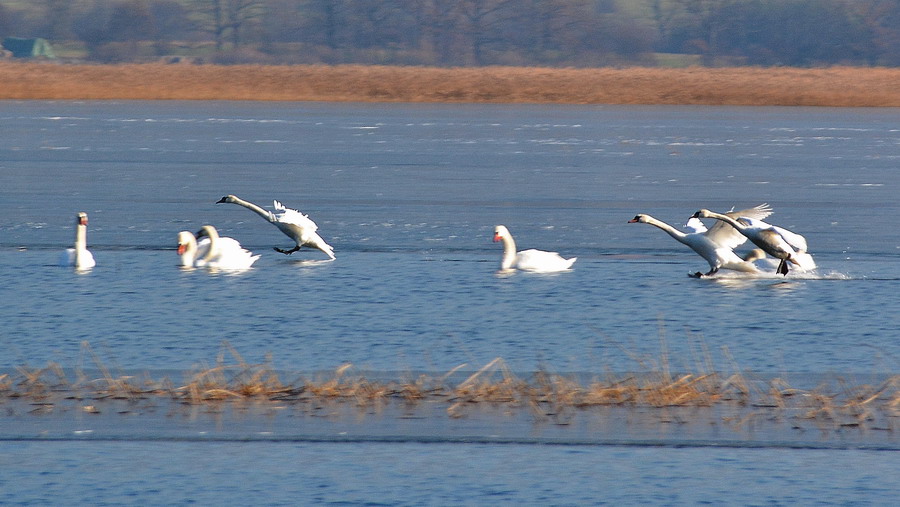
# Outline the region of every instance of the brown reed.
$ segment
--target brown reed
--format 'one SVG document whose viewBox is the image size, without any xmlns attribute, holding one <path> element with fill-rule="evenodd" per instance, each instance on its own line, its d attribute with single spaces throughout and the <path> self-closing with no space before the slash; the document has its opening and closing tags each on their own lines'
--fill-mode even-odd
<svg viewBox="0 0 900 507">
<path fill-rule="evenodd" d="M 560 68 L 512 67 L 451 68 L 344 65 L 303 65 L 287 66 L 241 65 L 230 66 L 146 64 L 100 65 L 0 62 L 0 99 L 262 100 L 267 101 L 362 101 L 397 102 L 608 104 L 840 106 L 900 107 L 900 69 L 859 67 L 797 68 L 734 67 L 730 68 Z"/>
<path fill-rule="evenodd" d="M 350 403 L 360 407 L 379 406 L 395 401 L 410 407 L 422 402 L 446 403 L 446 413 L 453 418 L 465 417 L 471 407 L 492 406 L 527 410 L 538 418 L 552 418 L 559 424 L 566 424 L 572 413 L 599 407 L 643 408 L 664 410 L 679 407 L 709 408 L 718 406 L 751 407 L 755 410 L 739 419 L 726 418 L 739 424 L 760 416 L 775 417 L 789 416 L 799 420 L 810 420 L 833 428 L 866 426 L 874 421 L 895 421 L 900 414 L 900 375 L 893 375 L 877 385 L 857 385 L 839 377 L 832 385 L 822 385 L 813 390 L 793 388 L 781 377 L 762 382 L 739 372 L 728 376 L 715 372 L 672 374 L 662 370 L 596 379 L 584 384 L 574 376 L 561 375 L 544 370 L 535 372 L 530 381 L 515 375 L 501 358 L 496 358 L 454 385 L 450 380 L 462 367 L 441 376 L 420 375 L 413 380 L 372 380 L 356 372 L 352 364 L 344 364 L 323 378 L 283 383 L 269 360 L 259 364 L 249 364 L 229 343 L 222 343 L 232 360 L 227 362 L 224 352 L 219 354 L 215 365 L 187 373 L 185 382 L 176 387 L 169 379 L 153 380 L 148 376 L 139 382 L 135 376 L 112 374 L 85 342 L 82 346 L 83 355 L 89 356 L 101 377 L 90 380 L 81 368 L 76 371 L 77 380 L 70 381 L 62 367 L 55 363 L 36 369 L 19 366 L 14 374 L 0 374 L 0 399 L 27 399 L 37 406 L 32 413 L 48 413 L 63 399 L 82 400 L 84 412 L 99 413 L 99 404 L 105 400 L 126 400 L 130 402 L 160 398 L 191 405 L 219 404 L 240 401 L 285 404 L 317 404 Z"/>
</svg>

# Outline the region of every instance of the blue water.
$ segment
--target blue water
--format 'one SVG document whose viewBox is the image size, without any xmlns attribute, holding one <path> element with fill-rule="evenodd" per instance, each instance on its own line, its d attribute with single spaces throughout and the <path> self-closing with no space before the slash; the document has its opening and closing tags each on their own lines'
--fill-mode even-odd
<svg viewBox="0 0 900 507">
<path fill-rule="evenodd" d="M 647 371 L 657 368 L 664 354 L 675 369 L 696 371 L 705 350 L 719 370 L 779 374 L 891 375 L 900 370 L 900 237 L 895 230 L 900 216 L 900 113 L 894 109 L 308 104 L 303 103 L 5 102 L 0 107 L 0 347 L 0 371 L 55 362 L 69 368 L 92 362 L 81 349 L 84 341 L 105 364 L 127 371 L 183 371 L 215 363 L 226 341 L 249 362 L 271 361 L 280 372 L 330 371 L 344 363 L 372 372 L 476 370 L 499 356 L 516 373 L 543 368 L 565 372 Z M 311 502 L 490 503 L 794 503 L 799 500 L 882 502 L 896 496 L 894 453 L 781 449 L 565 448 L 522 445 L 333 443 L 329 444 L 166 442 L 101 442 L 7 442 L 0 445 L 10 466 L 20 471 L 0 487 L 0 502 L 50 502 L 65 490 L 89 502 L 83 482 L 96 482 L 59 456 L 83 455 L 101 470 L 118 468 L 142 455 L 148 464 L 144 474 L 92 494 L 109 503 L 152 501 L 160 488 L 167 502 L 251 501 L 256 490 L 279 485 L 271 503 L 292 503 L 291 491 Z M 804 234 L 820 269 L 812 273 L 695 280 L 685 274 L 709 268 L 701 258 L 654 227 L 625 222 L 642 212 L 679 226 L 698 208 L 725 210 L 765 203 L 776 211 L 768 221 Z M 251 270 L 236 275 L 176 268 L 175 236 L 208 223 L 263 256 Z M 215 201 L 229 192 L 267 207 L 274 198 L 311 215 L 338 258 L 328 263 L 321 252 L 303 250 L 288 258 L 271 250 L 291 246 L 289 239 L 246 209 Z M 539 248 L 579 257 L 571 273 L 496 275 L 501 248 L 491 242 L 493 226 L 507 224 L 521 248 Z M 88 242 L 98 266 L 86 274 L 55 266 L 59 252 L 72 243 L 75 212 L 89 212 Z M 222 465 L 238 456 L 273 470 L 238 485 L 230 474 L 194 468 L 199 453 Z M 157 486 L 173 476 L 218 487 L 203 493 Z M 722 462 L 734 463 L 732 489 L 710 478 L 722 472 Z M 804 463 L 804 473 L 765 468 L 773 463 Z M 278 473 L 303 471 L 293 488 Z M 510 465 L 520 461 L 536 464 L 527 470 Z M 670 468 L 693 469 L 676 478 Z M 6 431 L 27 436 L 27 427 Z"/>
</svg>

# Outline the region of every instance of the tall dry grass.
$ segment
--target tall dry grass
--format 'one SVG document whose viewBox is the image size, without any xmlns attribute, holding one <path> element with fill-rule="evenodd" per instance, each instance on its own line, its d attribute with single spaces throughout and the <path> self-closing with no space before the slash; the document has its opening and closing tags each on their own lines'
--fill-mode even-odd
<svg viewBox="0 0 900 507">
<path fill-rule="evenodd" d="M 188 406 L 254 401 L 281 405 L 316 406 L 348 403 L 358 407 L 384 406 L 393 402 L 409 408 L 421 402 L 444 403 L 449 417 L 465 417 L 472 407 L 493 406 L 527 410 L 537 418 L 555 420 L 562 425 L 575 412 L 610 407 L 665 410 L 679 408 L 703 409 L 725 407 L 744 409 L 742 417 L 724 422 L 739 424 L 762 417 L 812 421 L 824 428 L 894 429 L 900 415 L 900 375 L 890 376 L 877 385 L 855 384 L 839 377 L 813 389 L 797 389 L 780 377 L 761 381 L 743 373 L 724 374 L 713 372 L 672 374 L 663 369 L 618 377 L 611 374 L 582 383 L 577 377 L 538 370 L 527 379 L 513 373 L 499 357 L 460 380 L 459 367 L 441 376 L 420 375 L 415 379 L 371 380 L 346 363 L 322 378 L 282 382 L 270 363 L 249 364 L 227 342 L 222 346 L 231 359 L 221 352 L 215 365 L 188 372 L 181 382 L 112 374 L 84 342 L 83 351 L 99 374 L 91 377 L 82 366 L 76 368 L 73 380 L 55 362 L 38 369 L 19 367 L 15 373 L 0 375 L 0 405 L 10 399 L 24 399 L 38 407 L 31 411 L 40 414 L 52 412 L 54 406 L 68 400 L 80 400 L 84 412 L 101 413 L 104 400 L 167 400 Z"/>
<path fill-rule="evenodd" d="M 476 68 L 441 68 L 343 65 L 337 66 L 308 65 L 286 66 L 241 65 L 231 66 L 146 64 L 114 65 L 72 65 L 37 63 L 1 62 L 0 67 L 0 99 L 98 99 L 322 101 L 608 104 L 837 106 L 900 107 L 900 69 L 840 67 L 813 69 L 785 68 L 610 68 L 574 69 L 498 67 Z"/>
</svg>

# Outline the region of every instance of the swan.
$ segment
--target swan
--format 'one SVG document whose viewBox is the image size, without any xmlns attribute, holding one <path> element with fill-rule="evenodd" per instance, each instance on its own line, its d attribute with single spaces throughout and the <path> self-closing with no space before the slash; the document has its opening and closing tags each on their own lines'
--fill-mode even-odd
<svg viewBox="0 0 900 507">
<path fill-rule="evenodd" d="M 76 216 L 76 230 L 74 248 L 69 248 L 64 251 L 60 257 L 59 264 L 66 267 L 74 267 L 77 269 L 89 269 L 94 267 L 96 263 L 91 252 L 87 249 L 86 238 L 88 219 L 86 212 L 79 212 Z"/>
<path fill-rule="evenodd" d="M 789 271 L 788 266 L 789 262 L 799 266 L 798 253 L 805 253 L 808 246 L 804 237 L 791 231 L 771 225 L 758 218 L 740 215 L 735 218 L 732 214 L 719 214 L 706 209 L 700 209 L 691 218 L 713 218 L 730 225 L 767 254 L 780 260 L 775 273 L 786 275 Z"/>
<path fill-rule="evenodd" d="M 304 246 L 317 248 L 328 255 L 331 260 L 335 259 L 332 246 L 328 245 L 317 233 L 317 225 L 306 215 L 294 209 L 287 208 L 277 200 L 273 201 L 274 207 L 278 214 L 270 212 L 253 203 L 241 199 L 234 195 L 229 194 L 221 198 L 217 203 L 231 203 L 240 205 L 253 211 L 274 225 L 286 235 L 295 241 L 296 245 L 292 248 L 287 250 L 275 247 L 275 251 L 289 255 L 299 250 Z"/>
<path fill-rule="evenodd" d="M 687 232 L 681 231 L 666 223 L 646 214 L 638 214 L 628 223 L 645 223 L 661 229 L 678 241 L 689 247 L 706 260 L 711 268 L 706 274 L 698 272 L 691 276 L 709 276 L 723 269 L 752 273 L 760 272 L 752 263 L 740 258 L 733 250 L 745 242 L 746 238 L 733 228 L 724 223 L 718 223 L 709 229 L 696 217 L 691 217 L 686 224 Z M 766 203 L 745 210 L 729 212 L 729 215 L 765 218 L 772 213 L 771 209 Z"/>
<path fill-rule="evenodd" d="M 503 242 L 503 254 L 500 271 L 507 272 L 516 269 L 525 271 L 549 273 L 568 270 L 578 258 L 565 259 L 557 253 L 532 249 L 516 252 L 515 241 L 507 228 L 502 225 L 496 225 L 494 232 L 493 242 Z"/>
<path fill-rule="evenodd" d="M 197 237 L 203 236 L 199 241 L 189 231 L 182 231 L 178 233 L 178 245 L 177 252 L 180 257 L 180 266 L 185 267 L 206 267 L 224 269 L 248 269 L 260 257 L 243 248 L 238 241 L 228 237 L 220 237 L 216 229 L 210 225 L 205 225 L 197 232 Z"/>
</svg>

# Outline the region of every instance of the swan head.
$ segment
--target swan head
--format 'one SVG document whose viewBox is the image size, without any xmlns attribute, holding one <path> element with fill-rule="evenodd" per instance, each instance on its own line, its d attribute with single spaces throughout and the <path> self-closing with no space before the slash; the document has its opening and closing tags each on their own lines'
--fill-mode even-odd
<svg viewBox="0 0 900 507">
<path fill-rule="evenodd" d="M 223 197 L 218 201 L 217 200 L 216 204 L 223 203 L 235 203 L 237 199 L 235 195 L 231 194 L 230 194 Z"/>
<path fill-rule="evenodd" d="M 506 227 L 502 225 L 497 225 L 494 230 L 493 242 L 497 242 L 501 241 L 505 238 L 510 237 L 510 233 Z"/>
<path fill-rule="evenodd" d="M 87 213 L 83 212 L 79 212 L 76 216 L 76 225 L 85 226 L 89 225 L 88 224 L 88 218 Z"/>
<path fill-rule="evenodd" d="M 195 236 L 188 231 L 182 231 L 178 233 L 177 240 L 177 252 L 179 256 L 183 256 L 196 250 L 197 246 Z"/>
<path fill-rule="evenodd" d="M 701 209 L 699 210 L 693 214 L 691 218 L 710 218 L 712 217 L 712 213 L 710 210 L 706 209 Z"/>
<path fill-rule="evenodd" d="M 635 217 L 628 221 L 628 223 L 648 223 L 649 219 L 649 215 L 643 214 L 637 214 Z"/>
<path fill-rule="evenodd" d="M 209 225 L 205 225 L 200 228 L 200 230 L 195 234 L 196 238 L 207 237 L 214 239 L 218 239 L 219 236 L 217 230 L 213 226 Z"/>
</svg>

